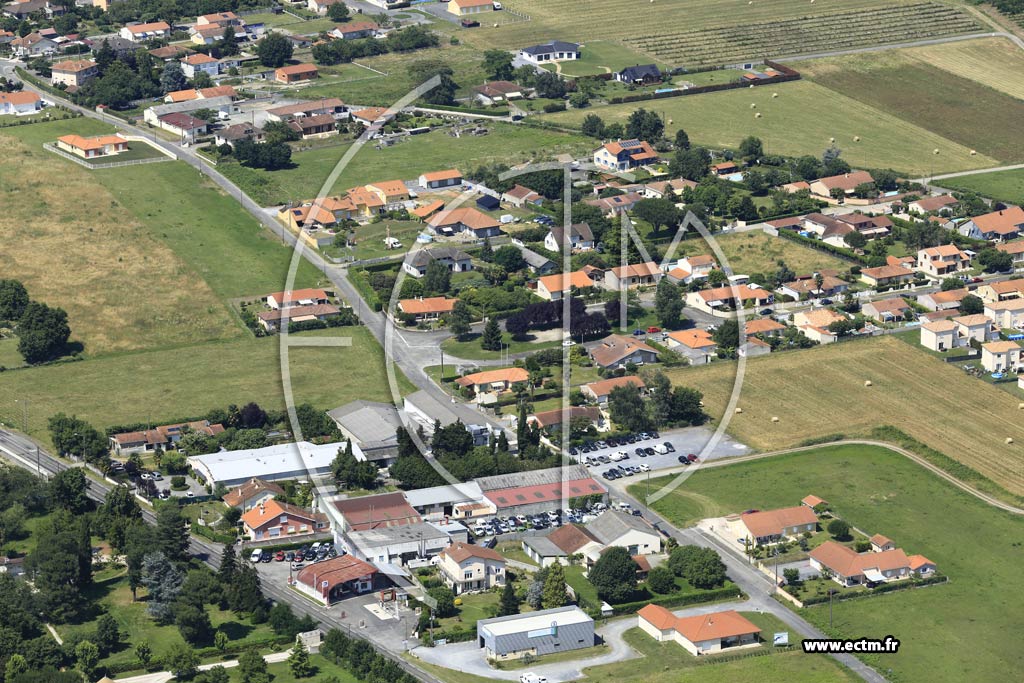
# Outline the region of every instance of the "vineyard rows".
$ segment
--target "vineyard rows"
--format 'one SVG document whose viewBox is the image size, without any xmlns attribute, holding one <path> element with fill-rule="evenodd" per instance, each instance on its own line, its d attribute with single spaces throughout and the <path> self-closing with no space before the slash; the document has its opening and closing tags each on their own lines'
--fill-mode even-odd
<svg viewBox="0 0 1024 683">
<path fill-rule="evenodd" d="M 745 25 L 639 36 L 625 39 L 627 44 L 675 65 L 690 66 L 730 64 L 751 59 L 830 51 L 969 33 L 980 29 L 973 19 L 953 8 L 930 3 L 922 3 L 839 14 L 793 19 L 770 24 Z"/>
</svg>

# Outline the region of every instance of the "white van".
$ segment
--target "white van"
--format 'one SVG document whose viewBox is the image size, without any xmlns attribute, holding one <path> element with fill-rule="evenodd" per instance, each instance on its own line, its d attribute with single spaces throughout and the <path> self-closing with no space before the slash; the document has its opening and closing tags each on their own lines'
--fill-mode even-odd
<svg viewBox="0 0 1024 683">
<path fill-rule="evenodd" d="M 663 444 L 659 444 L 654 447 L 655 452 L 659 454 L 667 454 L 669 451 L 667 447 Z"/>
<path fill-rule="evenodd" d="M 252 551 L 250 558 L 250 562 L 257 563 L 261 560 L 262 550 L 256 549 Z"/>
</svg>

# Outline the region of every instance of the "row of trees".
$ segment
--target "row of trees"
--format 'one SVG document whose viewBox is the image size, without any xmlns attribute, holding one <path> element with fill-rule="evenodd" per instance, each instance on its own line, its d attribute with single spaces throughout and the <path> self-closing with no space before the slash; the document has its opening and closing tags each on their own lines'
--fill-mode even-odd
<svg viewBox="0 0 1024 683">
<path fill-rule="evenodd" d="M 18 336 L 18 350 L 28 364 L 36 364 L 56 359 L 66 353 L 71 332 L 66 312 L 60 308 L 53 308 L 41 302 L 31 300 L 27 290 L 20 281 L 11 279 L 0 279 L 0 320 L 13 324 Z"/>
<path fill-rule="evenodd" d="M 660 369 L 645 367 L 640 373 L 650 394 L 647 400 L 641 397 L 637 389 L 630 386 L 616 387 L 608 397 L 610 418 L 620 429 L 631 432 L 641 432 L 656 428 L 665 428 L 675 426 L 691 426 L 704 424 L 708 418 L 701 405 L 703 396 L 701 392 L 690 387 L 674 386 Z"/>
<path fill-rule="evenodd" d="M 439 45 L 439 40 L 436 34 L 417 25 L 413 25 L 389 33 L 383 41 L 375 38 L 349 40 L 333 39 L 313 45 L 312 55 L 315 62 L 322 65 L 331 65 L 350 62 L 356 59 L 392 52 L 403 53 Z"/>
</svg>

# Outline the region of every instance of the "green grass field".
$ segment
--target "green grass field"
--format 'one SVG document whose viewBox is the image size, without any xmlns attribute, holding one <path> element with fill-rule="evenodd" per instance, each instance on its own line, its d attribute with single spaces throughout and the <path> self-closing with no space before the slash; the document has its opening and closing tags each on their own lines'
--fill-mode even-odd
<svg viewBox="0 0 1024 683">
<path fill-rule="evenodd" d="M 267 671 L 272 677 L 273 683 L 308 683 L 312 681 L 328 681 L 330 676 L 339 683 L 358 683 L 359 679 L 347 670 L 334 664 L 320 654 L 312 654 L 309 661 L 317 669 L 312 678 L 295 678 L 286 662 L 268 664 Z M 242 683 L 241 671 L 236 667 L 227 670 L 229 675 L 229 680 L 233 683 Z"/>
<path fill-rule="evenodd" d="M 464 341 L 457 341 L 454 337 L 446 340 L 442 343 L 440 348 L 446 353 L 458 358 L 469 360 L 492 360 L 501 358 L 503 353 L 495 351 L 488 351 L 481 348 L 480 335 L 474 333 Z M 513 340 L 508 333 L 503 333 L 503 342 L 506 346 L 505 353 L 515 354 L 542 350 L 542 349 L 558 347 L 561 343 L 557 340 L 543 341 L 536 341 L 536 338 L 519 341 Z"/>
<path fill-rule="evenodd" d="M 60 411 L 83 418 L 101 429 L 107 425 L 137 422 L 159 422 L 204 414 L 212 408 L 255 401 L 268 410 L 285 409 L 278 338 L 245 338 L 210 342 L 154 351 L 112 355 L 80 362 L 9 371 L 2 374 L 3 393 L 0 397 L 0 419 L 21 425 L 21 409 L 13 403 L 15 397 L 31 400 L 30 431 L 36 437 L 46 440 L 45 418 Z M 391 402 L 382 350 L 365 327 L 329 329 L 303 333 L 302 336 L 347 336 L 353 338 L 352 348 L 297 348 L 290 351 L 290 373 L 296 403 L 310 403 L 324 411 L 358 398 Z M 398 369 L 403 394 L 413 389 Z"/>
<path fill-rule="evenodd" d="M 23 365 L 24 361 L 17 349 L 18 343 L 18 339 L 12 336 L 0 339 L 0 367 L 11 368 L 15 368 Z"/>
<path fill-rule="evenodd" d="M 1024 547 L 1016 541 L 1024 536 L 1024 519 L 991 508 L 893 452 L 875 447 L 837 446 L 725 467 L 698 471 L 684 485 L 654 505 L 657 510 L 679 526 L 703 517 L 754 507 L 764 509 L 797 504 L 809 492 L 827 499 L 842 517 L 869 533 L 884 533 L 909 553 L 920 553 L 933 560 L 950 579 L 947 585 L 886 594 L 877 598 L 844 602 L 834 605 L 835 637 L 894 635 L 902 641 L 899 653 L 865 658 L 890 679 L 910 683 L 919 681 L 1018 680 L 1024 676 L 1024 657 L 1017 646 L 1016 625 L 1024 608 L 1024 594 L 1007 588 L 1016 584 Z M 820 627 L 828 628 L 828 604 L 802 610 L 802 614 Z"/>
<path fill-rule="evenodd" d="M 965 374 L 958 367 L 930 356 L 912 335 L 907 341 L 885 336 L 763 356 L 748 360 L 738 407 L 744 412 L 732 416 L 728 431 L 742 442 L 762 451 L 788 448 L 829 433 L 865 437 L 878 425 L 892 425 L 920 442 L 970 467 L 1017 496 L 1024 494 L 1024 458 L 1017 445 L 1006 445 L 1005 438 L 1013 438 L 1017 444 L 1024 443 L 1018 398 Z M 720 420 L 734 382 L 736 369 L 734 363 L 714 363 L 704 366 L 668 371 L 673 383 L 694 387 L 703 393 L 709 414 Z"/>
<path fill-rule="evenodd" d="M 334 192 L 339 193 L 357 185 L 393 179 L 414 179 L 421 173 L 455 167 L 464 172 L 481 164 L 497 162 L 512 164 L 533 159 L 549 160 L 557 154 L 565 152 L 581 153 L 591 149 L 593 142 L 581 136 L 501 123 L 488 123 L 489 134 L 481 136 L 452 137 L 440 130 L 408 138 L 392 147 L 377 149 L 370 143 L 365 146 L 342 173 L 334 187 Z M 349 142 L 334 146 L 327 146 L 297 153 L 292 156 L 295 168 L 270 172 L 242 167 L 237 164 L 222 165 L 219 169 L 263 205 L 274 205 L 314 197 L 329 174 L 348 149 Z"/>
<path fill-rule="evenodd" d="M 899 50 L 832 58 L 801 63 L 799 69 L 803 75 L 817 83 L 862 103 L 893 115 L 987 156 L 1009 163 L 1024 161 L 1024 136 L 1020 135 L 1020 121 L 1024 119 L 1024 101 L 966 77 L 921 61 L 912 60 Z"/>
<path fill-rule="evenodd" d="M 1012 42 L 1003 38 L 992 38 L 914 48 L 901 51 L 904 57 L 931 65 L 968 79 L 973 80 L 1017 98 L 1024 99 L 1024 52 Z"/>
<path fill-rule="evenodd" d="M 771 236 L 759 231 L 723 234 L 716 237 L 716 241 L 721 248 L 734 272 L 747 274 L 760 273 L 774 273 L 778 268 L 778 260 L 784 261 L 789 268 L 799 275 L 808 274 L 824 269 L 834 269 L 842 272 L 848 270 L 851 264 L 839 258 L 785 239 Z M 711 253 L 701 241 L 697 246 L 687 243 L 687 253 Z M 705 247 L 704 252 L 698 247 Z"/>
<path fill-rule="evenodd" d="M 662 114 L 666 120 L 666 133 L 670 138 L 679 127 L 685 129 L 694 143 L 717 148 L 723 147 L 736 148 L 744 137 L 751 135 L 761 138 L 768 153 L 818 156 L 833 143 L 842 150 L 842 157 L 854 166 L 889 167 L 904 172 L 920 175 L 947 170 L 963 170 L 997 165 L 996 160 L 981 154 L 971 156 L 969 147 L 959 144 L 879 109 L 860 102 L 808 81 L 799 81 L 779 85 L 678 97 L 654 101 L 575 110 L 543 116 L 544 120 L 576 127 L 590 112 L 599 115 L 608 123 L 625 121 L 634 110 L 642 107 Z"/>
<path fill-rule="evenodd" d="M 155 148 L 147 144 L 138 142 L 131 142 L 128 151 L 112 156 L 101 157 L 93 159 L 84 159 L 85 163 L 101 166 L 105 164 L 132 161 L 153 159 L 160 158 L 169 161 L 171 159 Z"/>
<path fill-rule="evenodd" d="M 983 173 L 958 177 L 939 181 L 943 186 L 956 190 L 962 190 L 975 192 L 984 196 L 1003 201 L 1018 204 L 1024 203 L 1024 169 Z"/>
</svg>

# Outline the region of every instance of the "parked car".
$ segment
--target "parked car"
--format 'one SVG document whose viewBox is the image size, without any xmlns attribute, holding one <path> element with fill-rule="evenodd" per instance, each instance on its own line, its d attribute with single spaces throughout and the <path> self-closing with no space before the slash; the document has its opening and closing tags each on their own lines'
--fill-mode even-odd
<svg viewBox="0 0 1024 683">
<path fill-rule="evenodd" d="M 293 562 L 295 555 L 294 551 L 289 551 L 285 553 L 285 560 L 289 562 Z"/>
<path fill-rule="evenodd" d="M 286 558 L 284 551 L 278 551 L 274 556 L 274 560 L 278 562 L 284 561 Z"/>
<path fill-rule="evenodd" d="M 647 472 L 651 471 L 651 469 L 648 465 L 644 464 L 640 464 L 638 469 L 642 472 Z"/>
<path fill-rule="evenodd" d="M 646 457 L 646 453 L 644 448 L 640 447 L 639 447 L 635 449 L 635 453 L 640 457 Z"/>
<path fill-rule="evenodd" d="M 462 19 L 460 23 L 463 28 L 471 28 L 480 26 L 480 22 L 475 20 L 466 19 Z"/>
<path fill-rule="evenodd" d="M 677 459 L 679 463 L 685 465 L 689 464 L 688 456 L 684 455 L 679 455 Z"/>
<path fill-rule="evenodd" d="M 647 333 L 650 334 L 654 334 L 659 333 L 662 331 L 660 327 L 655 326 L 651 326 L 647 328 Z"/>
<path fill-rule="evenodd" d="M 268 563 L 272 561 L 273 557 L 270 551 L 264 550 L 261 555 L 260 562 L 264 563 Z"/>
<path fill-rule="evenodd" d="M 824 298 L 819 300 L 822 305 L 828 306 L 832 305 L 834 303 L 832 299 L 828 298 Z"/>
<path fill-rule="evenodd" d="M 671 443 L 666 441 L 662 445 L 666 450 L 666 452 L 675 452 L 675 448 L 674 447 Z"/>
<path fill-rule="evenodd" d="M 256 549 L 252 551 L 249 559 L 251 563 L 256 563 L 260 561 L 262 555 L 262 551 L 260 549 Z"/>
<path fill-rule="evenodd" d="M 290 569 L 294 571 L 300 570 L 305 566 L 302 561 L 296 560 L 298 561 L 293 561 L 290 565 Z"/>
<path fill-rule="evenodd" d="M 768 316 L 772 314 L 773 312 L 771 308 L 764 308 L 759 311 L 760 315 L 764 316 Z"/>
<path fill-rule="evenodd" d="M 693 463 L 698 461 L 698 456 L 692 453 L 687 455 L 687 458 L 690 463 Z"/>
</svg>

